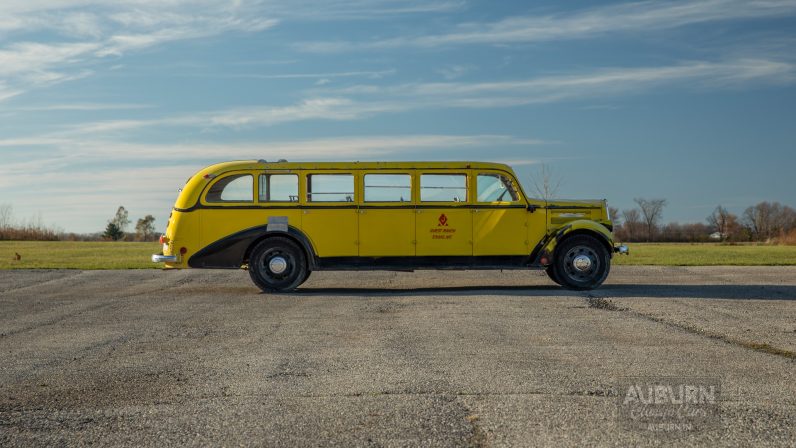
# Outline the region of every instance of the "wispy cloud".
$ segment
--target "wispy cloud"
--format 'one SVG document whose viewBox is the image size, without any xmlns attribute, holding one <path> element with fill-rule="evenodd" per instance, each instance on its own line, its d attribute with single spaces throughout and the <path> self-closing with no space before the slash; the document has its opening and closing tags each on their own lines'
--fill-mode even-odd
<svg viewBox="0 0 796 448">
<path fill-rule="evenodd" d="M 471 65 L 448 65 L 436 69 L 435 72 L 443 76 L 447 80 L 451 80 L 459 78 L 472 71 L 475 67 Z"/>
<path fill-rule="evenodd" d="M 660 67 L 609 68 L 593 70 L 585 73 L 563 74 L 512 80 L 484 82 L 456 82 L 414 83 L 391 86 L 369 85 L 360 85 L 339 89 L 325 90 L 326 94 L 342 96 L 359 100 L 376 97 L 383 103 L 388 100 L 392 102 L 399 101 L 407 107 L 453 107 L 476 108 L 503 107 L 535 103 L 543 103 L 585 98 L 613 96 L 641 91 L 660 85 L 682 85 L 686 88 L 714 89 L 757 83 L 790 83 L 796 81 L 796 65 L 788 62 L 759 59 L 738 59 L 724 62 L 692 62 Z"/>
<path fill-rule="evenodd" d="M 356 85 L 340 88 L 317 87 L 308 91 L 309 97 L 292 105 L 278 106 L 271 105 L 234 107 L 222 110 L 199 112 L 188 115 L 166 116 L 143 120 L 110 120 L 70 125 L 62 135 L 99 135 L 147 127 L 170 126 L 210 129 L 226 128 L 235 129 L 269 126 L 292 122 L 312 120 L 356 120 L 380 114 L 429 109 L 459 108 L 468 109 L 501 108 L 567 101 L 591 100 L 595 98 L 610 98 L 639 93 L 662 86 L 684 89 L 712 90 L 760 85 L 796 83 L 796 67 L 794 63 L 761 59 L 739 59 L 719 62 L 691 62 L 659 67 L 607 68 L 582 72 L 489 82 L 453 82 L 411 83 L 392 85 L 372 84 Z"/>
<path fill-rule="evenodd" d="M 24 111 L 93 111 L 116 110 L 131 110 L 151 108 L 154 107 L 152 105 L 128 103 L 65 103 L 61 104 L 49 104 L 38 106 L 28 106 L 15 108 L 15 110 Z"/>
<path fill-rule="evenodd" d="M 138 51 L 173 41 L 209 37 L 229 32 L 259 32 L 278 24 L 278 19 L 265 14 L 259 2 L 244 0 L 228 3 L 203 0 L 193 2 L 182 0 L 163 2 L 148 0 L 122 0 L 115 2 L 105 2 L 98 0 L 67 0 L 56 2 L 5 0 L 0 5 L 0 44 L 12 38 L 18 38 L 0 47 L 0 81 L 19 93 L 35 88 L 89 76 L 93 73 L 92 67 L 111 56 L 119 57 L 129 52 Z"/>
<path fill-rule="evenodd" d="M 224 75 L 225 77 L 236 78 L 269 79 L 321 79 L 344 78 L 357 78 L 379 79 L 396 73 L 395 69 L 387 70 L 365 71 L 330 72 L 318 73 L 295 73 L 273 74 L 232 74 Z M 209 77 L 214 75 L 205 75 Z"/>
<path fill-rule="evenodd" d="M 0 81 L 0 101 L 13 97 L 22 93 L 22 91 L 14 89 L 8 87 L 4 82 Z"/>
<path fill-rule="evenodd" d="M 268 2 L 269 9 L 278 16 L 293 20 L 312 21 L 355 20 L 371 20 L 388 19 L 397 16 L 447 13 L 465 9 L 468 4 L 463 0 L 294 0 L 281 2 Z"/>
<path fill-rule="evenodd" d="M 45 160 L 25 160 L 14 163 L 7 163 L 0 167 L 0 179 L 17 172 L 26 172 L 36 165 L 36 175 L 51 169 L 61 169 L 65 164 L 72 163 L 84 165 L 103 160 L 111 165 L 117 162 L 140 161 L 170 161 L 178 164 L 187 159 L 195 160 L 242 159 L 256 159 L 289 158 L 295 160 L 321 159 L 328 160 L 339 160 L 348 158 L 367 159 L 400 155 L 413 150 L 426 150 L 432 148 L 439 150 L 452 150 L 465 147 L 527 146 L 549 143 L 542 140 L 495 134 L 463 135 L 411 134 L 407 135 L 384 135 L 246 142 L 216 143 L 183 143 L 177 144 L 155 143 L 141 143 L 106 139 L 92 140 L 72 137 L 52 136 L 0 139 L 0 148 L 10 156 L 16 153 L 21 155 L 28 154 L 31 147 L 46 148 L 52 156 Z"/>
<path fill-rule="evenodd" d="M 796 14 L 796 3 L 792 0 L 706 0 L 702 1 L 641 2 L 602 6 L 567 14 L 531 15 L 508 18 L 492 22 L 476 22 L 462 23 L 446 32 L 437 34 L 407 35 L 367 41 L 330 41 L 297 43 L 296 47 L 301 50 L 313 52 L 334 52 L 358 50 L 380 50 L 404 47 L 423 47 L 427 48 L 457 45 L 488 44 L 507 44 L 579 39 L 624 32 L 644 32 L 667 29 L 707 22 L 790 16 Z"/>
<path fill-rule="evenodd" d="M 281 1 L 239 0 L 232 2 L 220 2 L 213 0 L 121 0 L 110 2 L 99 0 L 63 0 L 55 2 L 20 0 L 4 0 L 0 5 L 0 79 L 15 95 L 0 95 L 0 101 L 34 88 L 88 76 L 93 73 L 92 68 L 104 60 L 182 40 L 206 38 L 232 32 L 255 33 L 274 27 L 283 20 L 299 21 L 377 19 L 399 15 L 449 12 L 463 7 L 463 1 L 445 0 L 311 0 Z M 312 78 L 327 81 L 338 77 L 381 77 L 392 73 L 385 72 L 355 72 L 320 74 L 292 74 L 264 76 L 268 79 Z"/>
</svg>

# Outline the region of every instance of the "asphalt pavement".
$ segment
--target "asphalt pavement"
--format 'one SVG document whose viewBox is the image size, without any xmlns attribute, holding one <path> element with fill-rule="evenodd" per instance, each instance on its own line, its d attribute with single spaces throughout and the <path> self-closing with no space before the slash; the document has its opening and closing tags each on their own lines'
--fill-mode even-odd
<svg viewBox="0 0 796 448">
<path fill-rule="evenodd" d="M 717 446 L 796 446 L 796 267 L 628 267 L 618 266 L 602 288 L 587 293 L 562 290 L 538 271 L 315 272 L 297 293 L 272 295 L 259 293 L 244 271 L 78 271 L 64 270 L 0 271 L 0 446 L 60 445 L 387 446 L 610 446 L 677 444 Z M 623 384 L 641 377 L 701 385 L 720 381 L 720 394 L 713 403 L 720 413 L 709 425 L 631 427 L 622 411 Z"/>
</svg>

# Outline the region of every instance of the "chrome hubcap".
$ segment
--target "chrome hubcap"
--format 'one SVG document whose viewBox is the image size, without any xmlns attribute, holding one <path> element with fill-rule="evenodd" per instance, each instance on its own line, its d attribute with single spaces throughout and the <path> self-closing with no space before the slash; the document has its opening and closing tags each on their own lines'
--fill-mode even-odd
<svg viewBox="0 0 796 448">
<path fill-rule="evenodd" d="M 276 257 L 271 258 L 269 262 L 268 267 L 271 272 L 275 274 L 280 274 L 284 273 L 288 266 L 287 262 L 283 257 L 279 256 L 274 256 Z"/>
<path fill-rule="evenodd" d="M 588 256 L 584 255 L 577 255 L 573 260 L 573 266 L 579 271 L 583 272 L 587 271 L 591 268 L 592 262 Z"/>
</svg>

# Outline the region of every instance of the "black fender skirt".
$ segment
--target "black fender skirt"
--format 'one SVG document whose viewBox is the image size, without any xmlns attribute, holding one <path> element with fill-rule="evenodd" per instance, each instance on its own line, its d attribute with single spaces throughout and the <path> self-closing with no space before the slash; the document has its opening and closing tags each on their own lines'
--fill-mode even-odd
<svg viewBox="0 0 796 448">
<path fill-rule="evenodd" d="M 316 257 L 308 238 L 299 230 L 289 225 L 287 232 L 267 230 L 267 224 L 243 230 L 216 241 L 203 248 L 189 258 L 188 265 L 193 268 L 237 269 L 241 267 L 248 255 L 248 251 L 254 242 L 265 236 L 275 236 L 284 235 L 297 241 L 306 251 L 308 262 L 312 265 Z"/>
</svg>

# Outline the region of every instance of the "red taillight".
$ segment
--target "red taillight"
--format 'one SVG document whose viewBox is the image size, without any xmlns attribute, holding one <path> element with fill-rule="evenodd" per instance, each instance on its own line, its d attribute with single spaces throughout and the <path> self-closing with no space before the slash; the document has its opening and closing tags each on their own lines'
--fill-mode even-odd
<svg viewBox="0 0 796 448">
<path fill-rule="evenodd" d="M 168 242 L 168 238 L 163 235 L 162 234 L 159 238 L 159 242 L 160 244 L 164 244 Z"/>
<path fill-rule="evenodd" d="M 187 253 L 187 248 L 185 247 L 181 247 L 180 250 L 180 254 L 183 255 Z"/>
</svg>

